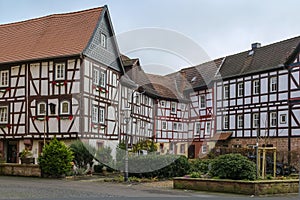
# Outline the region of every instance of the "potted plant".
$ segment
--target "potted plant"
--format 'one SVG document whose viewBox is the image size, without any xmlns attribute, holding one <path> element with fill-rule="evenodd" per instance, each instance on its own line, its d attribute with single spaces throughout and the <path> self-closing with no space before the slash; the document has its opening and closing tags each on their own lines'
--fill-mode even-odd
<svg viewBox="0 0 300 200">
<path fill-rule="evenodd" d="M 20 152 L 19 156 L 21 160 L 21 164 L 34 164 L 34 160 L 32 152 L 26 148 L 21 152 Z"/>
</svg>

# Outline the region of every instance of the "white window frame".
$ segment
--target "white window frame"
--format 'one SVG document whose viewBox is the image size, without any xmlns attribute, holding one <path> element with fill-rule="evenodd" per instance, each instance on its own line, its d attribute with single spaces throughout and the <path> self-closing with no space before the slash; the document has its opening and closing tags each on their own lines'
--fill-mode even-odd
<svg viewBox="0 0 300 200">
<path fill-rule="evenodd" d="M 66 73 L 65 69 L 66 71 L 65 63 L 56 63 L 55 66 L 55 80 L 65 80 L 65 73 L 66 75 L 65 71 Z"/>
<path fill-rule="evenodd" d="M 206 121 L 205 130 L 205 135 L 210 135 L 211 133 L 211 123 L 209 120 L 207 123 Z"/>
<path fill-rule="evenodd" d="M 254 80 L 253 83 L 253 94 L 255 95 L 260 94 L 260 80 Z"/>
<path fill-rule="evenodd" d="M 253 113 L 252 118 L 253 118 L 252 122 L 253 128 L 258 128 L 260 125 L 260 117 L 259 113 Z"/>
<path fill-rule="evenodd" d="M 270 80 L 270 92 L 276 92 L 278 89 L 277 81 L 277 77 L 271 77 Z"/>
<path fill-rule="evenodd" d="M 280 124 L 286 124 L 287 122 L 287 114 L 281 114 L 280 117 Z"/>
<path fill-rule="evenodd" d="M 201 133 L 201 123 L 200 122 L 196 122 L 195 125 L 195 133 L 200 135 Z"/>
<path fill-rule="evenodd" d="M 102 71 L 100 71 L 99 84 L 100 86 L 104 88 L 106 85 L 106 72 Z"/>
<path fill-rule="evenodd" d="M 104 124 L 105 122 L 105 108 L 101 107 L 99 107 L 99 123 Z"/>
<path fill-rule="evenodd" d="M 206 108 L 206 95 L 202 94 L 201 96 L 200 94 L 199 101 L 199 107 L 202 108 Z"/>
<path fill-rule="evenodd" d="M 98 86 L 100 82 L 100 73 L 98 69 L 93 69 L 93 84 L 94 84 Z"/>
<path fill-rule="evenodd" d="M 175 122 L 173 124 L 173 130 L 176 131 L 178 130 L 178 124 L 179 123 Z"/>
<path fill-rule="evenodd" d="M 99 121 L 99 110 L 98 106 L 94 105 L 92 107 L 92 122 L 94 123 L 98 123 Z"/>
<path fill-rule="evenodd" d="M 4 70 L 0 71 L 0 87 L 5 87 L 9 86 L 9 70 Z"/>
<path fill-rule="evenodd" d="M 207 152 L 207 145 L 202 145 L 201 149 L 202 153 L 202 154 L 206 154 Z"/>
<path fill-rule="evenodd" d="M 39 102 L 37 105 L 37 115 L 41 116 L 45 116 L 47 113 L 47 106 L 46 102 Z M 44 105 L 44 112 L 41 112 L 41 106 Z"/>
<path fill-rule="evenodd" d="M 244 83 L 242 82 L 240 83 L 238 83 L 237 88 L 237 92 L 238 96 L 237 94 L 238 97 L 243 97 L 244 95 Z"/>
<path fill-rule="evenodd" d="M 100 35 L 100 44 L 103 48 L 107 48 L 107 38 L 106 34 L 102 33 Z"/>
<path fill-rule="evenodd" d="M 167 107 L 166 106 L 166 101 L 162 100 L 161 102 L 160 100 L 160 106 L 163 108 Z"/>
<path fill-rule="evenodd" d="M 177 103 L 175 102 L 171 102 L 171 112 L 172 114 L 176 114 L 177 107 L 176 109 L 177 106 Z"/>
<path fill-rule="evenodd" d="M 223 119 L 224 121 L 223 122 L 224 124 L 223 125 L 224 129 L 229 129 L 229 116 L 228 115 L 224 115 Z"/>
<path fill-rule="evenodd" d="M 229 97 L 229 85 L 227 84 L 225 85 L 224 86 L 223 90 L 224 96 L 223 94 L 224 99 L 228 99 Z"/>
<path fill-rule="evenodd" d="M 178 125 L 178 131 L 183 131 L 183 124 L 182 123 L 178 123 L 177 127 Z"/>
<path fill-rule="evenodd" d="M 8 123 L 8 106 L 0 106 L 0 124 L 4 124 Z"/>
<path fill-rule="evenodd" d="M 244 127 L 244 116 L 242 114 L 238 114 L 240 115 L 237 115 L 237 128 L 241 129 L 242 128 Z"/>
<path fill-rule="evenodd" d="M 186 145 L 184 144 L 180 144 L 180 154 L 185 154 L 186 150 Z"/>
<path fill-rule="evenodd" d="M 61 102 L 60 105 L 60 114 L 63 115 L 69 115 L 70 113 L 70 101 L 66 100 L 65 100 Z M 65 112 L 64 110 L 64 106 L 66 105 L 68 110 Z"/>
<path fill-rule="evenodd" d="M 277 125 L 277 112 L 270 112 L 270 127 L 276 127 Z"/>
<path fill-rule="evenodd" d="M 167 130 L 167 122 L 166 121 L 162 121 L 162 130 Z"/>
</svg>

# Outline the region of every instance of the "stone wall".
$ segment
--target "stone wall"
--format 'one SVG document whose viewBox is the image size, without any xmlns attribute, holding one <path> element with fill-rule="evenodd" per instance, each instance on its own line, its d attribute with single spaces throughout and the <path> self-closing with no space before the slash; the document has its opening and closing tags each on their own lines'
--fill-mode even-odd
<svg viewBox="0 0 300 200">
<path fill-rule="evenodd" d="M 252 195 L 256 195 L 256 196 L 270 194 L 295 193 L 298 193 L 299 187 L 299 179 L 285 180 L 277 180 L 255 181 L 243 181 L 227 180 L 213 179 L 181 178 L 175 178 L 173 181 L 173 185 L 174 189 L 182 189 L 203 191 L 220 192 L 241 194 Z"/>
<path fill-rule="evenodd" d="M 18 176 L 24 176 L 37 177 L 41 177 L 41 171 L 39 167 L 39 165 L 25 164 L 1 164 L 0 162 L 0 175 Z"/>
</svg>

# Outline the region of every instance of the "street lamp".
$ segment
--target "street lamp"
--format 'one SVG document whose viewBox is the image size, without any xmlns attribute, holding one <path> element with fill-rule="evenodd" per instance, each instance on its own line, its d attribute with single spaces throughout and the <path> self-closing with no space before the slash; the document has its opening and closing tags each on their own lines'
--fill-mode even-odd
<svg viewBox="0 0 300 200">
<path fill-rule="evenodd" d="M 137 88 L 132 91 L 131 98 L 131 105 L 130 109 L 128 109 L 125 113 L 126 132 L 125 139 L 125 155 L 124 178 L 124 182 L 127 182 L 128 180 L 128 173 L 129 169 L 128 162 L 128 143 L 129 123 L 131 118 L 132 118 L 134 102 L 133 101 L 135 93 L 137 92 L 141 94 L 145 92 L 143 87 L 142 86 L 138 86 Z M 131 136 L 132 134 L 133 124 L 131 120 Z M 130 115 L 129 113 L 130 110 Z"/>
</svg>

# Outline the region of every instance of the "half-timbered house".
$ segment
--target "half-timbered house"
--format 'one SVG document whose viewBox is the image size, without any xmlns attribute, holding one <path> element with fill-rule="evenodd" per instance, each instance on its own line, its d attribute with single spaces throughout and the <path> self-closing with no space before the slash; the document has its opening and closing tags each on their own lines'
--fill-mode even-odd
<svg viewBox="0 0 300 200">
<path fill-rule="evenodd" d="M 299 111 L 298 100 L 300 95 L 298 91 L 299 81 L 299 48 L 300 36 L 265 46 L 262 46 L 258 43 L 254 43 L 250 50 L 226 57 L 219 70 L 222 80 L 216 81 L 216 121 L 217 127 L 216 131 L 220 134 L 227 133 L 226 142 L 222 142 L 222 145 L 230 147 L 247 147 L 252 148 L 258 141 L 259 145 L 278 147 L 276 148 L 280 151 L 288 151 L 299 150 Z"/>
<path fill-rule="evenodd" d="M 118 141 L 119 130 L 118 126 L 119 78 L 124 72 L 113 30 L 108 10 L 106 6 L 98 8 L 65 14 L 57 14 L 30 20 L 15 23 L 0 25 L 0 116 L 0 152 L 5 155 L 7 162 L 18 162 L 17 154 L 26 147 L 31 149 L 35 158 L 39 154 L 45 141 L 55 136 L 66 141 L 80 138 L 95 146 L 101 146 L 108 141 Z"/>
</svg>

